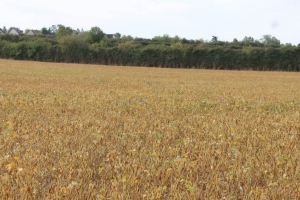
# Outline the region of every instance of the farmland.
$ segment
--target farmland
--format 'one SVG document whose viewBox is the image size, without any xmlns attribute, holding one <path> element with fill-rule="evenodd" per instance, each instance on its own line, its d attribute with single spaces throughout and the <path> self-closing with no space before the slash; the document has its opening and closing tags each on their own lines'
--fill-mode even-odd
<svg viewBox="0 0 300 200">
<path fill-rule="evenodd" d="M 0 60 L 0 196 L 10 199 L 206 199 L 300 199 L 300 74 L 284 72 L 227 71 L 207 70 L 148 68 L 48 63 Z"/>
</svg>

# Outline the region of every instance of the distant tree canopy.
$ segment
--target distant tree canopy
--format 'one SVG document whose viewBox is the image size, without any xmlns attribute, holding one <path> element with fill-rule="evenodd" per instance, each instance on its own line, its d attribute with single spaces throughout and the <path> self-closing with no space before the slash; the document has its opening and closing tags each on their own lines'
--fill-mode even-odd
<svg viewBox="0 0 300 200">
<path fill-rule="evenodd" d="M 116 33 L 117 37 L 120 38 L 121 38 L 121 34 L 120 33 Z"/>
<path fill-rule="evenodd" d="M 68 36 L 72 35 L 74 31 L 72 28 L 63 26 L 64 25 L 60 25 L 58 29 L 56 31 L 56 36 L 58 39 Z"/>
<path fill-rule="evenodd" d="M 246 36 L 241 40 L 235 39 L 231 42 L 219 40 L 217 36 L 212 36 L 211 41 L 204 41 L 203 39 L 191 40 L 177 36 L 172 37 L 167 34 L 160 36 L 156 36 L 151 39 L 133 37 L 129 35 L 114 34 L 118 37 L 111 38 L 105 37 L 105 33 L 98 27 L 93 27 L 88 31 L 77 29 L 75 30 L 70 27 L 62 25 L 54 25 L 48 28 L 43 27 L 40 34 L 36 37 L 23 36 L 4 34 L 0 36 L 0 58 L 27 60 L 82 63 L 90 63 L 112 65 L 127 65 L 155 67 L 169 67 L 192 68 L 215 69 L 232 69 L 239 70 L 243 69 L 268 70 L 300 71 L 300 43 L 297 47 L 289 43 L 283 44 L 276 37 L 269 35 L 263 35 L 261 39 L 255 39 L 250 36 Z"/>
<path fill-rule="evenodd" d="M 51 34 L 51 32 L 50 28 L 46 29 L 48 28 L 44 27 L 41 29 L 41 33 L 45 35 L 50 34 Z"/>
<path fill-rule="evenodd" d="M 92 27 L 90 31 L 89 30 L 86 37 L 86 41 L 91 44 L 95 43 L 99 43 L 104 37 L 105 36 L 103 31 L 98 27 Z"/>
<path fill-rule="evenodd" d="M 264 45 L 266 47 L 280 47 L 280 40 L 279 40 L 275 37 L 270 36 L 272 35 L 264 35 L 262 39 L 261 40 L 261 41 Z"/>
</svg>

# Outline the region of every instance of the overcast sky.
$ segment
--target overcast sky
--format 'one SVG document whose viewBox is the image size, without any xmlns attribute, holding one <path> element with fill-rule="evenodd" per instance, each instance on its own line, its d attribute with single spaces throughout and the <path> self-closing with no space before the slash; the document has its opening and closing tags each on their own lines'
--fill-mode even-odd
<svg viewBox="0 0 300 200">
<path fill-rule="evenodd" d="M 45 1 L 41 0 L 1 0 L 0 7 L 0 27 L 18 27 L 23 30 L 27 29 L 39 29 L 59 24 L 72 27 L 87 30 L 94 26 L 98 26 L 106 33 L 114 33 L 118 32 L 124 35 L 130 35 L 134 37 L 153 38 L 154 36 L 167 34 L 171 36 L 177 35 L 182 38 L 211 40 L 213 35 L 224 41 L 231 41 L 235 38 L 241 40 L 246 36 L 251 36 L 258 39 L 267 34 L 274 36 L 283 43 L 291 43 L 296 45 L 300 43 L 300 0 L 86 0 L 82 1 L 76 0 Z"/>
</svg>

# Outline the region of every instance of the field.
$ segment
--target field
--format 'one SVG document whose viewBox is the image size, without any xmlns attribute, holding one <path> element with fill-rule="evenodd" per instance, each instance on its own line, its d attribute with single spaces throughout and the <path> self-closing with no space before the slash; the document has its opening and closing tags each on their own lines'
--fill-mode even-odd
<svg viewBox="0 0 300 200">
<path fill-rule="evenodd" d="M 47 63 L 0 60 L 0 196 L 4 199 L 300 199 L 300 74 L 282 72 L 224 71 L 148 68 Z"/>
</svg>

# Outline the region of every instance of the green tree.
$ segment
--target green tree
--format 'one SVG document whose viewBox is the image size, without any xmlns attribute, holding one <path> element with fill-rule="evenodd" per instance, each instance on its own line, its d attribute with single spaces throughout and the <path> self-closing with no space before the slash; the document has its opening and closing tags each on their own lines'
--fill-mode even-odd
<svg viewBox="0 0 300 200">
<path fill-rule="evenodd" d="M 64 37 L 59 40 L 62 50 L 63 56 L 66 62 L 85 62 L 83 61 L 88 59 L 87 53 L 88 55 L 88 47 L 86 43 L 81 39 L 78 37 L 73 35 L 69 35 Z"/>
<path fill-rule="evenodd" d="M 280 40 L 277 39 L 277 38 L 273 36 L 273 37 L 270 35 L 263 35 L 263 36 L 260 41 L 264 44 L 265 47 L 280 47 Z"/>
<path fill-rule="evenodd" d="M 59 40 L 60 39 L 64 37 L 69 36 L 73 34 L 73 29 L 69 27 L 66 27 L 62 25 L 59 25 L 59 27 L 56 31 L 56 36 Z"/>
<path fill-rule="evenodd" d="M 77 37 L 84 41 L 85 40 L 86 40 L 88 33 L 87 31 L 80 31 L 77 36 L 79 36 Z"/>
<path fill-rule="evenodd" d="M 156 36 L 153 38 L 151 39 L 154 41 L 164 43 L 171 43 L 172 42 L 172 38 L 167 34 L 162 35 L 164 36 Z"/>
<path fill-rule="evenodd" d="M 122 39 L 127 40 L 134 40 L 134 38 L 130 35 L 124 35 L 123 34 Z"/>
<path fill-rule="evenodd" d="M 108 47 L 109 45 L 109 39 L 104 37 L 99 43 L 94 43 L 90 45 L 94 48 L 103 47 Z"/>
<path fill-rule="evenodd" d="M 44 26 L 41 30 L 41 32 L 44 36 L 45 35 L 49 34 L 49 32 L 47 28 L 45 27 Z"/>
<path fill-rule="evenodd" d="M 162 41 L 162 37 L 160 36 L 155 36 L 151 39 L 154 41 Z"/>
<path fill-rule="evenodd" d="M 121 38 L 121 34 L 119 33 L 114 34 L 117 35 L 118 38 Z"/>
<path fill-rule="evenodd" d="M 181 41 L 182 44 L 188 44 L 189 42 L 189 40 L 185 38 L 182 38 Z"/>
<path fill-rule="evenodd" d="M 246 35 L 242 41 L 243 45 L 247 47 L 248 46 L 253 46 L 255 42 L 254 38 L 249 36 L 250 37 L 247 36 Z"/>
<path fill-rule="evenodd" d="M 173 49 L 182 49 L 183 48 L 183 44 L 180 42 L 176 42 L 178 43 L 174 43 L 170 45 L 170 48 Z"/>
<path fill-rule="evenodd" d="M 175 35 L 171 40 L 172 43 L 179 43 L 181 40 L 181 38 L 177 35 Z"/>
<path fill-rule="evenodd" d="M 164 42 L 169 43 L 171 42 L 171 38 L 168 34 L 164 34 L 163 37 L 162 37 Z"/>
<path fill-rule="evenodd" d="M 254 38 L 249 36 L 248 38 L 246 35 L 242 41 L 246 43 L 254 43 Z"/>
<path fill-rule="evenodd" d="M 283 46 L 290 47 L 294 46 L 290 43 L 287 43 Z"/>
<path fill-rule="evenodd" d="M 92 27 L 90 31 L 88 32 L 87 36 L 86 41 L 91 44 L 95 43 L 99 43 L 104 37 L 105 36 L 103 31 L 98 27 Z"/>
</svg>

